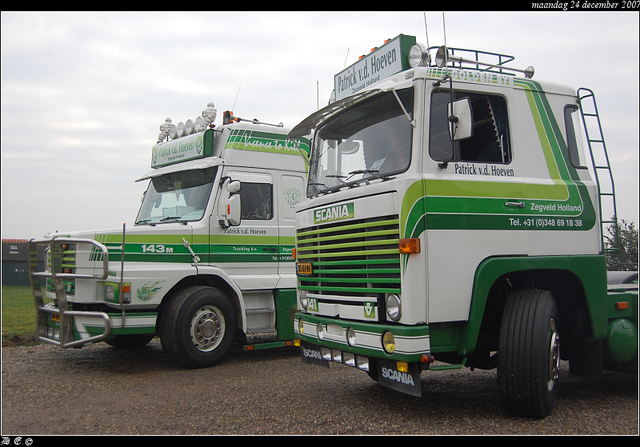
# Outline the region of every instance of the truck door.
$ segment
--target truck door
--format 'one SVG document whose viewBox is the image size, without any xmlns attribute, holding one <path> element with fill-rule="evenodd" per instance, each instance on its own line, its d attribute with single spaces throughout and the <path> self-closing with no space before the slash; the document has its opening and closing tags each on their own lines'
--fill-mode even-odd
<svg viewBox="0 0 640 447">
<path fill-rule="evenodd" d="M 429 279 L 429 321 L 449 321 L 466 319 L 475 269 L 482 260 L 493 255 L 519 255 L 528 253 L 528 231 L 522 231 L 523 220 L 520 216 L 525 209 L 528 157 L 521 150 L 519 158 L 513 155 L 514 129 L 510 126 L 509 103 L 504 91 L 454 83 L 454 94 L 448 89 L 433 89 L 427 102 L 429 119 L 427 143 L 429 156 L 424 160 L 427 179 L 425 183 L 427 243 L 430 253 L 437 254 L 428 258 Z M 472 133 L 470 137 L 451 142 L 450 99 L 468 101 L 471 107 Z M 451 300 L 441 300 L 441 296 L 450 296 Z"/>
<path fill-rule="evenodd" d="M 276 205 L 278 210 L 279 236 L 279 240 L 278 244 L 279 248 L 279 272 L 281 280 L 277 288 L 296 288 L 295 264 L 292 257 L 292 250 L 295 244 L 295 232 L 294 228 L 295 220 L 295 206 L 302 200 L 304 188 L 304 177 L 300 174 L 286 173 L 278 172 L 277 197 L 278 199 Z"/>
<path fill-rule="evenodd" d="M 274 206 L 274 180 L 271 174 L 237 170 L 230 170 L 222 174 L 232 180 L 241 182 L 240 196 L 242 209 L 240 225 L 223 228 L 212 218 L 210 241 L 211 263 L 219 266 L 225 270 L 243 290 L 274 289 L 279 281 L 278 270 L 278 223 Z"/>
</svg>

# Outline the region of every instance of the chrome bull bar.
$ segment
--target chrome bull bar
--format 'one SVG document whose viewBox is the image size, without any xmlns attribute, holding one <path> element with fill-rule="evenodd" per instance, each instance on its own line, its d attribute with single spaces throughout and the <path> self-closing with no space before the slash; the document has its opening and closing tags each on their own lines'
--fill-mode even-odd
<svg viewBox="0 0 640 447">
<path fill-rule="evenodd" d="M 29 242 L 30 255 L 29 259 L 31 287 L 33 292 L 36 309 L 36 331 L 35 336 L 37 340 L 56 345 L 65 348 L 74 347 L 104 340 L 110 335 L 111 321 L 109 316 L 105 312 L 89 311 L 74 311 L 69 309 L 64 284 L 64 279 L 88 279 L 105 280 L 108 275 L 108 251 L 104 245 L 94 240 L 89 239 L 69 238 L 54 236 L 55 237 L 40 240 L 32 239 Z M 62 244 L 91 244 L 102 252 L 102 273 L 93 274 L 65 273 L 63 269 L 63 253 Z M 80 317 L 99 318 L 104 320 L 104 333 L 73 341 L 73 317 Z M 57 308 L 49 304 L 45 306 L 44 299 L 45 295 L 39 280 L 40 277 L 51 278 L 56 296 Z M 48 245 L 51 258 L 51 271 L 38 271 L 38 265 L 37 246 Z M 48 322 L 51 314 L 60 314 L 60 330 L 59 339 L 54 338 L 49 332 Z"/>
</svg>

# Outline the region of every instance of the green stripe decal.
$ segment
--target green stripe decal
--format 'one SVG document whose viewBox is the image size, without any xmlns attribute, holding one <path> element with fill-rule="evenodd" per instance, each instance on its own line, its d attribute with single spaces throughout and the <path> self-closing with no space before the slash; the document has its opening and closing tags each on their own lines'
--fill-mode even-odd
<svg viewBox="0 0 640 447">
<path fill-rule="evenodd" d="M 183 235 L 153 234 L 127 234 L 125 248 L 125 262 L 159 262 L 192 263 L 193 259 L 190 249 L 200 258 L 200 263 L 226 263 L 249 262 L 267 263 L 272 262 L 294 262 L 291 256 L 295 241 L 294 237 L 227 235 L 214 236 L 204 235 L 189 236 L 184 239 L 195 239 L 196 243 L 191 243 L 188 249 L 184 244 Z M 98 234 L 95 239 L 107 247 L 110 259 L 116 262 L 120 261 L 122 253 L 122 234 Z M 101 262 L 101 255 L 95 248 L 90 255 L 90 261 Z"/>
</svg>

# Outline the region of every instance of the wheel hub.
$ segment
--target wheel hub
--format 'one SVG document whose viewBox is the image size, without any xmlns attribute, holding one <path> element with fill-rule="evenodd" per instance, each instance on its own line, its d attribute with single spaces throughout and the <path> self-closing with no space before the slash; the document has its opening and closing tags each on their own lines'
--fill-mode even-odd
<svg viewBox="0 0 640 447">
<path fill-rule="evenodd" d="M 191 339 L 194 346 L 201 351 L 209 351 L 215 348 L 220 342 L 224 333 L 224 319 L 221 312 L 216 308 L 212 306 L 207 306 L 199 309 L 193 316 L 191 328 Z"/>
<path fill-rule="evenodd" d="M 556 329 L 555 320 L 551 319 L 550 323 L 549 334 L 548 376 L 547 386 L 550 392 L 559 376 L 560 357 L 559 350 L 559 337 Z"/>
</svg>

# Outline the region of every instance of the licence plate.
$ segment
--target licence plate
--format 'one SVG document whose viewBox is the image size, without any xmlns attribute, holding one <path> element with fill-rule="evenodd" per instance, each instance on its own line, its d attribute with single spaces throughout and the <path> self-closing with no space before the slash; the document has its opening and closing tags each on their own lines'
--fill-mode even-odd
<svg viewBox="0 0 640 447">
<path fill-rule="evenodd" d="M 312 264 L 310 263 L 297 263 L 297 274 L 301 276 L 307 276 L 312 275 Z"/>
</svg>

